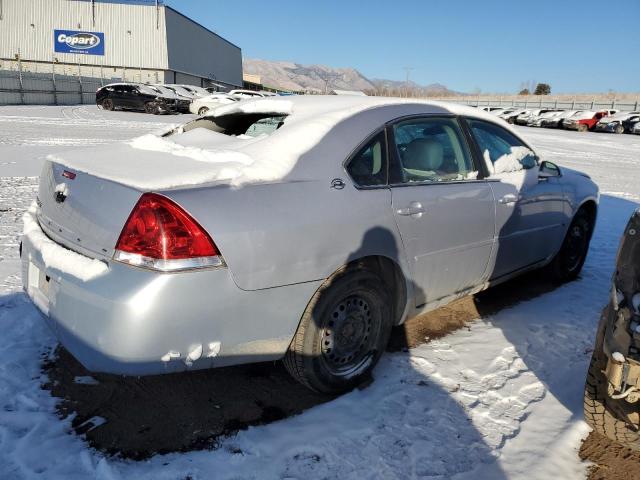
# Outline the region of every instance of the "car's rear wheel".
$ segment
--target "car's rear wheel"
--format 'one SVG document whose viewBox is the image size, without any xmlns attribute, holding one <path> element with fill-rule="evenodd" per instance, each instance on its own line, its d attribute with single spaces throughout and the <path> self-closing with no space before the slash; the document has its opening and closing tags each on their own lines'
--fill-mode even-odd
<svg viewBox="0 0 640 480">
<path fill-rule="evenodd" d="M 146 102 L 144 106 L 145 112 L 148 114 L 158 114 L 159 112 L 159 108 L 157 104 L 153 102 Z"/>
<path fill-rule="evenodd" d="M 586 132 L 588 129 L 588 125 L 584 124 L 579 124 L 578 127 L 578 131 L 581 132 Z"/>
<path fill-rule="evenodd" d="M 556 255 L 549 266 L 553 278 L 560 282 L 565 282 L 575 279 L 581 271 L 587 256 L 593 227 L 593 220 L 590 214 L 583 208 L 578 211 L 574 217 L 570 225 L 560 250 Z"/>
<path fill-rule="evenodd" d="M 201 116 L 206 114 L 209 110 L 209 108 L 207 107 L 202 107 L 198 110 L 198 114 Z"/>
<path fill-rule="evenodd" d="M 104 110 L 113 111 L 114 109 L 114 103 L 112 99 L 106 98 L 108 99 L 104 99 L 101 103 L 101 105 Z"/>
<path fill-rule="evenodd" d="M 515 118 L 511 117 L 513 118 L 510 118 L 507 120 L 509 124 L 515 124 Z"/>
<path fill-rule="evenodd" d="M 616 126 L 614 131 L 615 131 L 616 134 L 623 134 L 625 130 L 624 126 L 619 124 L 619 125 Z"/>
<path fill-rule="evenodd" d="M 391 299 L 381 279 L 374 273 L 364 268 L 352 267 L 337 273 L 318 290 L 307 307 L 284 360 L 284 365 L 294 378 L 312 390 L 332 394 L 341 393 L 352 389 L 368 377 L 386 348 L 392 325 Z"/>
<path fill-rule="evenodd" d="M 605 322 L 601 322 L 587 376 L 584 394 L 584 416 L 586 421 L 596 432 L 629 448 L 640 451 L 640 433 L 636 426 L 627 423 L 611 408 L 615 402 L 626 402 L 622 400 L 613 400 L 607 395 L 608 383 L 603 371 L 606 367 L 606 355 L 602 352 Z M 622 411 L 630 407 L 625 405 L 619 405 Z"/>
</svg>

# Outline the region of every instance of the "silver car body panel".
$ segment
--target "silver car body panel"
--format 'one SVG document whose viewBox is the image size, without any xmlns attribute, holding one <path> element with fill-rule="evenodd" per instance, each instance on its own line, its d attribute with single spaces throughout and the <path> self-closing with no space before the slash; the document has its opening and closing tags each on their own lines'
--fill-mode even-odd
<svg viewBox="0 0 640 480">
<path fill-rule="evenodd" d="M 244 143 L 237 139 L 191 131 L 170 137 L 176 143 L 212 148 L 236 149 L 250 155 L 273 154 L 279 146 L 292 144 L 304 123 L 337 118 L 319 141 L 300 151 L 289 171 L 277 180 L 250 182 L 239 186 L 220 181 L 188 184 L 186 174 L 217 168 L 210 163 L 193 161 L 164 152 L 137 151 L 128 144 L 65 153 L 46 162 L 41 179 L 37 217 L 44 234 L 68 251 L 107 263 L 107 274 L 85 281 L 46 265 L 38 248 L 26 235 L 23 240 L 23 283 L 63 344 L 90 370 L 142 375 L 282 358 L 310 299 L 326 279 L 348 262 L 371 256 L 385 257 L 396 264 L 406 283 L 407 301 L 399 322 L 466 294 L 488 287 L 550 260 L 557 251 L 573 214 L 585 201 L 598 201 L 597 187 L 587 177 L 563 168 L 561 177 L 538 181 L 536 168 L 508 176 L 448 183 L 356 188 L 345 171 L 344 162 L 374 133 L 396 119 L 419 115 L 462 115 L 481 119 L 509 129 L 501 119 L 475 109 L 436 103 L 417 103 L 400 100 L 343 97 L 339 100 L 316 98 L 255 100 L 293 106 L 292 122 L 269 137 Z M 224 259 L 226 267 L 174 273 L 159 273 L 119 263 L 112 259 L 117 238 L 141 193 L 152 190 L 170 198 L 196 219 L 213 238 Z M 350 115 L 332 115 L 329 107 L 321 114 L 304 116 L 306 106 L 335 102 Z M 419 202 L 425 215 L 398 215 L 398 210 Z M 154 162 L 163 162 L 170 174 L 153 171 Z M 116 172 L 112 158 L 129 158 L 131 165 L 120 163 Z M 49 279 L 46 285 L 28 275 L 34 271 Z M 67 194 L 63 202 L 55 202 L 56 193 L 63 189 Z M 344 188 L 332 188 L 333 179 L 342 179 Z"/>
</svg>

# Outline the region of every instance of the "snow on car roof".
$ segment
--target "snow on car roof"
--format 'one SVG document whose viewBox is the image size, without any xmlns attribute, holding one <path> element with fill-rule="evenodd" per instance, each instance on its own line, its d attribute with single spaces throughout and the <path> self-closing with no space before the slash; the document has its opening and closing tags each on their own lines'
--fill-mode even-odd
<svg viewBox="0 0 640 480">
<path fill-rule="evenodd" d="M 340 175 L 342 161 L 370 134 L 390 119 L 417 114 L 460 114 L 482 119 L 510 129 L 505 122 L 490 114 L 471 107 L 441 102 L 381 97 L 329 96 L 300 96 L 283 98 L 259 98 L 246 100 L 217 108 L 212 114 L 213 118 L 246 114 L 261 114 L 285 117 L 283 126 L 271 134 L 255 137 L 231 136 L 204 128 L 195 128 L 168 136 L 145 135 L 125 144 L 96 148 L 89 154 L 83 149 L 48 157 L 48 159 L 72 168 L 145 191 L 169 189 L 203 184 L 222 183 L 237 187 L 245 184 L 316 178 L 322 178 L 329 170 Z M 345 128 L 335 128 L 343 123 Z M 330 157 L 336 162 L 326 162 Z"/>
</svg>

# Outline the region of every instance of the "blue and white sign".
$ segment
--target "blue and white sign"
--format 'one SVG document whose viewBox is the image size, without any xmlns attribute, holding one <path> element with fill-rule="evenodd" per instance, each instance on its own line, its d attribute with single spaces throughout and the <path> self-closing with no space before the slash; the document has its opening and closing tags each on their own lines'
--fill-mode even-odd
<svg viewBox="0 0 640 480">
<path fill-rule="evenodd" d="M 61 53 L 68 53 L 94 55 L 104 56 L 104 33 L 98 32 L 92 32 L 65 30 L 54 30 L 54 51 Z"/>
</svg>

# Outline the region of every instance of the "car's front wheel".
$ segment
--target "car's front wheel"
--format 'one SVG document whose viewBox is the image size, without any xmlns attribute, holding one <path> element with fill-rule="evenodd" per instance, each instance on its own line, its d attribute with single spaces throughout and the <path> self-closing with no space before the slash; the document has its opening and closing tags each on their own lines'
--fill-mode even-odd
<svg viewBox="0 0 640 480">
<path fill-rule="evenodd" d="M 618 134 L 623 134 L 625 131 L 625 129 L 623 125 L 620 124 L 615 127 L 615 133 Z"/>
<path fill-rule="evenodd" d="M 114 103 L 112 99 L 106 98 L 108 99 L 104 99 L 101 103 L 101 105 L 104 110 L 113 111 L 114 109 Z"/>
<path fill-rule="evenodd" d="M 374 273 L 362 267 L 347 268 L 331 277 L 315 294 L 306 309 L 284 360 L 284 365 L 294 378 L 312 390 L 332 394 L 341 393 L 352 389 L 368 377 L 386 348 L 392 325 L 391 298 L 381 279 Z"/>
<path fill-rule="evenodd" d="M 554 279 L 560 282 L 565 282 L 575 279 L 579 274 L 586 260 L 593 228 L 593 219 L 586 209 L 582 208 L 575 215 L 570 225 L 560 250 L 556 255 L 549 266 L 552 275 Z"/>
<path fill-rule="evenodd" d="M 157 104 L 153 102 L 146 102 L 144 106 L 145 112 L 148 114 L 158 114 L 159 112 L 159 108 Z"/>
<path fill-rule="evenodd" d="M 198 115 L 202 116 L 206 114 L 209 110 L 209 108 L 207 107 L 201 107 L 198 111 Z"/>
<path fill-rule="evenodd" d="M 584 124 L 579 124 L 578 127 L 578 131 L 581 132 L 586 132 L 588 129 L 588 125 Z"/>
</svg>

